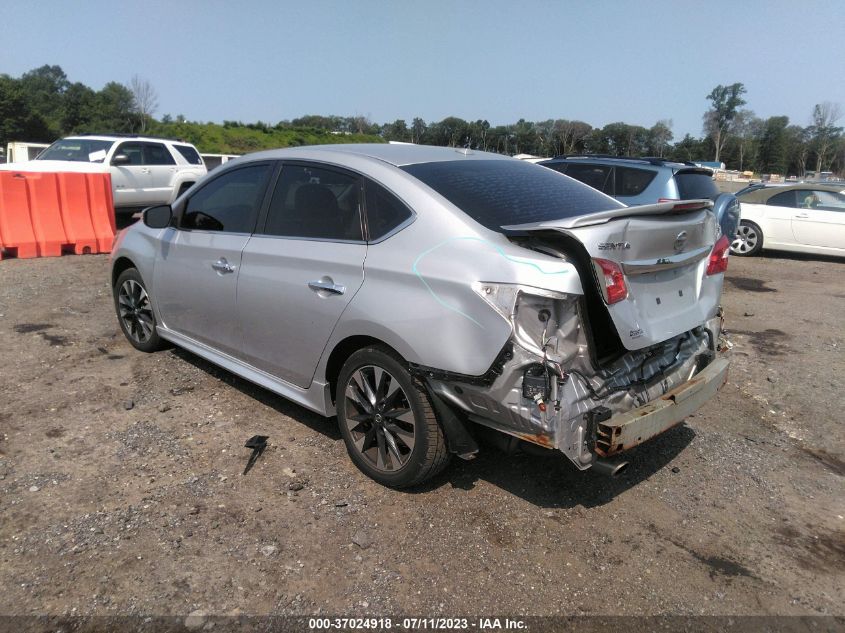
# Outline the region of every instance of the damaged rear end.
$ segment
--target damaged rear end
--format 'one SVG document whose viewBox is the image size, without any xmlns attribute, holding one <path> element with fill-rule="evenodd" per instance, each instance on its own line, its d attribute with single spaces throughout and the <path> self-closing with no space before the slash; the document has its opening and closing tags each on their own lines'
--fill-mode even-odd
<svg viewBox="0 0 845 633">
<path fill-rule="evenodd" d="M 511 326 L 511 337 L 492 372 L 471 381 L 430 372 L 425 375 L 432 392 L 473 421 L 537 445 L 562 451 L 580 470 L 592 467 L 613 474 L 618 469 L 605 461 L 675 426 L 710 399 L 726 380 L 729 361 L 720 354 L 721 318 L 720 298 L 730 242 L 721 233 L 708 199 L 614 209 L 572 218 L 501 227 L 512 243 L 524 249 L 556 257 L 576 267 L 584 294 L 569 294 L 528 285 L 477 282 L 472 289 Z"/>
</svg>

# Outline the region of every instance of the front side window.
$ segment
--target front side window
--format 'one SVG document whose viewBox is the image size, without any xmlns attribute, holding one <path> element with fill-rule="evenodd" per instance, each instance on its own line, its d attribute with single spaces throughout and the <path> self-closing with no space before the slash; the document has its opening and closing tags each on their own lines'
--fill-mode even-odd
<svg viewBox="0 0 845 633">
<path fill-rule="evenodd" d="M 38 156 L 36 160 L 51 160 L 102 163 L 115 141 L 88 139 L 62 139 L 52 144 Z"/>
<path fill-rule="evenodd" d="M 156 143 L 144 143 L 144 164 L 149 165 L 174 165 L 175 161 L 173 157 L 166 147 L 162 144 Z"/>
<path fill-rule="evenodd" d="M 140 166 L 144 164 L 144 151 L 143 144 L 138 142 L 125 142 L 120 145 L 115 153 L 115 156 L 123 154 L 127 156 L 129 160 L 128 163 L 124 163 L 123 166 L 129 165 L 134 166 Z"/>
<path fill-rule="evenodd" d="M 469 160 L 423 163 L 405 166 L 401 168 L 444 197 L 474 220 L 491 230 L 502 232 L 501 226 L 533 223 L 582 216 L 601 211 L 620 208 L 624 205 L 586 185 L 548 169 L 516 160 Z"/>
<path fill-rule="evenodd" d="M 180 226 L 184 229 L 216 231 L 238 233 L 252 233 L 266 188 L 266 184 L 271 168 L 266 163 L 242 168 L 230 171 L 211 181 L 189 198 Z"/>
<path fill-rule="evenodd" d="M 368 179 L 365 183 L 365 191 L 366 213 L 369 241 L 376 241 L 384 237 L 411 217 L 413 213 L 397 197 L 380 185 Z"/>
<path fill-rule="evenodd" d="M 284 164 L 273 194 L 264 231 L 266 235 L 345 241 L 363 241 L 363 236 L 360 218 L 359 201 L 360 182 L 358 177 L 345 173 L 317 166 L 296 164 Z"/>
<path fill-rule="evenodd" d="M 813 190 L 815 191 L 799 192 L 799 195 L 804 194 L 801 207 L 823 210 L 834 211 L 845 211 L 845 195 L 836 192 L 821 190 Z"/>
</svg>

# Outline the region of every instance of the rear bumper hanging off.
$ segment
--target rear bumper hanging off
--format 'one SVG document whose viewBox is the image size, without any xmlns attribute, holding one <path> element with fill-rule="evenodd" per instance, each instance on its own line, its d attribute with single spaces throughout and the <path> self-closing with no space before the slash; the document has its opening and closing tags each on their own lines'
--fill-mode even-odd
<svg viewBox="0 0 845 633">
<path fill-rule="evenodd" d="M 595 453 L 602 457 L 609 457 L 630 449 L 677 425 L 707 402 L 726 381 L 729 367 L 729 359 L 722 357 L 716 359 L 704 369 L 687 381 L 655 400 L 643 406 L 614 416 L 596 425 Z"/>
</svg>

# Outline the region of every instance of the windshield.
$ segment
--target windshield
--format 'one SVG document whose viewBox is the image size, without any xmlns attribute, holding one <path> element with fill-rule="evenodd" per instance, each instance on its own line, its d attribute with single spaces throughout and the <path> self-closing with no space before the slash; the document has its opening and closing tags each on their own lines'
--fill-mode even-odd
<svg viewBox="0 0 845 633">
<path fill-rule="evenodd" d="M 487 228 L 501 232 L 501 226 L 539 222 L 580 216 L 604 210 L 620 208 L 624 205 L 584 184 L 550 169 L 519 161 L 503 160 L 471 160 L 424 163 L 405 166 L 404 170 L 439 193 L 472 218 Z"/>
<path fill-rule="evenodd" d="M 114 141 L 87 139 L 63 139 L 54 143 L 40 154 L 36 160 L 52 160 L 82 162 L 102 163 Z"/>
</svg>

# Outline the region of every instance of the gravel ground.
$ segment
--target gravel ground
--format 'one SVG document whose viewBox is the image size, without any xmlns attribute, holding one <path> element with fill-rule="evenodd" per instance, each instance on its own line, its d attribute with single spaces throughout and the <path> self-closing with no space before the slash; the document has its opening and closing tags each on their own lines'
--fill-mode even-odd
<svg viewBox="0 0 845 633">
<path fill-rule="evenodd" d="M 841 413 L 845 405 L 843 345 L 843 261 L 781 256 L 731 260 L 724 301 L 734 348 L 730 379 L 717 397 L 683 425 L 630 453 L 630 469 L 617 480 L 577 471 L 562 457 L 506 455 L 488 447 L 472 462 L 457 461 L 430 485 L 408 492 L 391 491 L 363 477 L 348 460 L 336 425 L 178 349 L 147 355 L 134 351 L 119 332 L 111 305 L 106 256 L 0 261 L 0 520 L 0 614 L 344 614 L 361 616 L 395 614 L 714 614 L 845 615 L 845 468 Z M 242 445 L 253 434 L 269 435 L 269 447 L 246 477 L 241 474 L 251 452 Z"/>
</svg>

